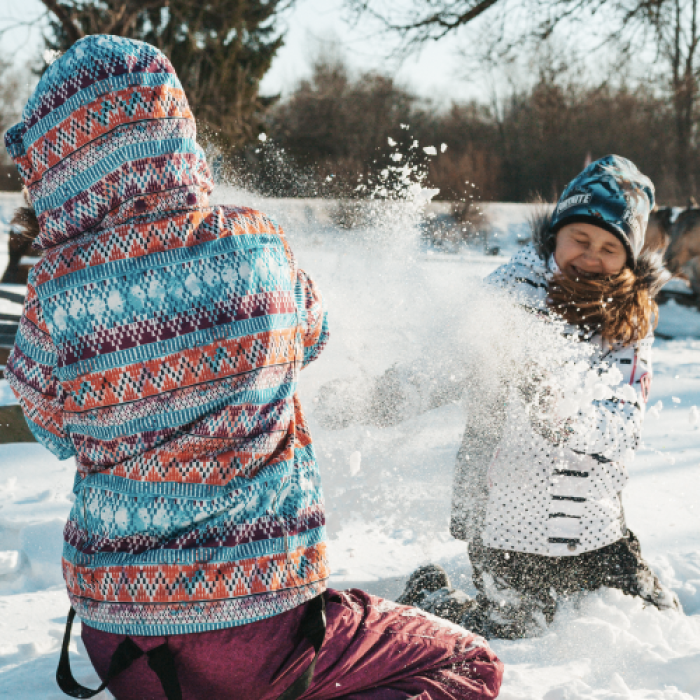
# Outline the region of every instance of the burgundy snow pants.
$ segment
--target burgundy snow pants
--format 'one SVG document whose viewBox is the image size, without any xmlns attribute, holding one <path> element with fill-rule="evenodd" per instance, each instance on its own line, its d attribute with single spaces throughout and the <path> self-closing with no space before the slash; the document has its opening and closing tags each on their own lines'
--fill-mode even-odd
<svg viewBox="0 0 700 700">
<path fill-rule="evenodd" d="M 404 700 L 415 697 L 425 700 L 485 700 L 498 696 L 504 667 L 482 639 L 459 627 L 414 608 L 398 605 L 354 589 L 339 593 L 328 589 L 326 596 L 327 629 L 311 685 L 299 700 Z M 286 613 L 251 624 L 216 631 L 167 637 L 167 644 L 173 655 L 184 700 L 275 700 L 302 674 L 314 656 L 313 648 L 299 632 L 306 605 Z M 107 686 L 117 700 L 164 700 L 165 696 L 159 680 L 143 656 Z M 97 673 L 104 679 L 113 653 L 125 637 L 100 631 L 83 624 L 82 638 Z M 131 637 L 145 652 L 164 643 L 164 637 Z"/>
</svg>

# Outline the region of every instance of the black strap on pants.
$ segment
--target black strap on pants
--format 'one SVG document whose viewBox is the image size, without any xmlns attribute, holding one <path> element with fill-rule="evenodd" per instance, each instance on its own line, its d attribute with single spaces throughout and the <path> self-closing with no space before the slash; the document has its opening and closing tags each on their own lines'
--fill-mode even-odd
<svg viewBox="0 0 700 700">
<path fill-rule="evenodd" d="M 302 675 L 285 691 L 279 696 L 278 700 L 296 700 L 308 689 L 311 684 L 321 647 L 325 638 L 326 628 L 326 618 L 324 593 L 310 601 L 300 627 L 300 630 L 304 636 L 313 646 L 315 653 L 313 660 Z"/>
<path fill-rule="evenodd" d="M 75 610 L 71 607 L 68 616 L 56 678 L 59 688 L 66 694 L 74 698 L 91 698 L 103 691 L 112 679 L 131 666 L 131 664 L 146 653 L 149 667 L 156 673 L 163 687 L 167 700 L 182 700 L 182 695 L 172 654 L 167 646 L 167 642 L 147 652 L 142 651 L 131 638 L 127 637 L 117 648 L 111 659 L 109 669 L 104 681 L 96 690 L 91 690 L 83 686 L 76 681 L 71 670 L 68 650 L 73 622 L 75 617 Z"/>
<path fill-rule="evenodd" d="M 121 642 L 112 657 L 107 675 L 97 690 L 91 690 L 78 683 L 73 676 L 70 665 L 68 650 L 73 622 L 76 614 L 71 606 L 67 621 L 56 678 L 59 688 L 67 695 L 74 698 L 91 698 L 103 691 L 114 678 L 131 666 L 134 661 L 146 654 L 149 666 L 159 678 L 167 700 L 182 700 L 182 693 L 172 652 L 165 643 L 147 652 L 142 651 L 130 637 Z M 309 687 L 312 681 L 318 656 L 325 637 L 326 626 L 325 599 L 323 593 L 309 602 L 300 629 L 301 633 L 313 646 L 315 653 L 313 660 L 301 676 L 279 696 L 278 700 L 297 700 Z"/>
</svg>

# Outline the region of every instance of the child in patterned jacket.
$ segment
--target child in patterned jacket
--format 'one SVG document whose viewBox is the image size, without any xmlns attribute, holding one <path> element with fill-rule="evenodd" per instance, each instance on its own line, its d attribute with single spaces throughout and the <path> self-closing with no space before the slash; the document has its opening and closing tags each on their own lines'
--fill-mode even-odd
<svg viewBox="0 0 700 700">
<path fill-rule="evenodd" d="M 615 366 L 627 390 L 622 399 L 614 397 L 593 401 L 593 411 L 558 418 L 556 401 L 544 388 L 542 371 L 534 373 L 517 392 L 504 386 L 479 394 L 479 411 L 490 416 L 485 425 L 469 424 L 458 455 L 453 492 L 452 535 L 468 542 L 477 600 L 453 589 L 443 569 L 432 564 L 418 569 L 410 578 L 399 602 L 416 605 L 491 637 L 514 638 L 534 634 L 553 619 L 560 597 L 605 586 L 619 589 L 661 609 L 680 609 L 676 596 L 664 588 L 642 558 L 638 540 L 625 525 L 620 494 L 628 478 L 624 462 L 637 447 L 651 382 L 651 351 L 654 318 L 659 314 L 653 298 L 665 278 L 660 261 L 642 249 L 649 214 L 654 205 L 654 186 L 629 160 L 610 155 L 591 164 L 567 186 L 552 214 L 535 222 L 533 241 L 486 280 L 507 291 L 521 306 L 542 317 L 563 316 L 569 333 L 592 346 L 592 369 L 598 373 Z M 544 406 L 532 406 L 532 397 L 544 398 Z"/>
<path fill-rule="evenodd" d="M 71 607 L 57 678 L 61 688 L 72 697 L 94 696 L 71 676 L 67 650 L 72 619 L 79 614 L 86 648 L 105 686 L 120 700 L 218 698 L 262 699 L 312 697 L 485 699 L 497 696 L 503 667 L 481 637 L 424 613 L 354 590 L 338 593 L 325 589 L 329 571 L 326 554 L 324 506 L 313 443 L 297 393 L 299 372 L 320 354 L 328 338 L 326 311 L 313 281 L 298 267 L 282 230 L 269 217 L 249 209 L 208 204 L 213 185 L 185 94 L 167 57 L 149 44 L 111 36 L 89 36 L 77 42 L 45 71 L 19 122 L 6 133 L 5 143 L 24 181 L 29 206 L 18 218 L 44 255 L 31 272 L 24 312 L 5 376 L 16 394 L 35 438 L 61 459 L 76 459 L 75 500 L 64 531 L 63 569 Z"/>
</svg>

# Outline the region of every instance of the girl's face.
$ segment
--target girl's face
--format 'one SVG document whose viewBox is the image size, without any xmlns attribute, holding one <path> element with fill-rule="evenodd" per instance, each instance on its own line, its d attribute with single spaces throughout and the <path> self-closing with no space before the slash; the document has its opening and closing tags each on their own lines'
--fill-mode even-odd
<svg viewBox="0 0 700 700">
<path fill-rule="evenodd" d="M 621 272 L 627 261 L 627 252 L 621 241 L 611 233 L 597 226 L 587 223 L 572 223 L 564 226 L 557 232 L 554 256 L 559 269 L 569 278 L 602 276 L 614 276 Z"/>
</svg>

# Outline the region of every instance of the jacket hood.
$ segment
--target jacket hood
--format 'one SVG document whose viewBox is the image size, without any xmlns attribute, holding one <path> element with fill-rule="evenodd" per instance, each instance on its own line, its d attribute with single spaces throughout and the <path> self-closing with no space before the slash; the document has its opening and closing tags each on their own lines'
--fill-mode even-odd
<svg viewBox="0 0 700 700">
<path fill-rule="evenodd" d="M 655 297 L 663 286 L 671 277 L 671 273 L 664 267 L 662 254 L 644 250 L 638 255 L 634 270 L 635 274 L 642 285 L 648 289 L 652 297 Z M 556 247 L 556 230 L 552 228 L 553 213 L 545 210 L 543 204 L 541 209 L 531 218 L 532 243 L 539 257 L 547 263 L 553 255 Z"/>
<path fill-rule="evenodd" d="M 204 154 L 196 141 L 196 125 L 184 92 L 170 61 L 152 45 L 122 37 L 97 35 L 84 37 L 47 68 L 22 113 L 22 120 L 6 132 L 5 144 L 20 173 L 42 230 L 35 244 L 44 250 L 90 231 L 100 231 L 140 217 L 206 206 L 213 184 Z"/>
</svg>

